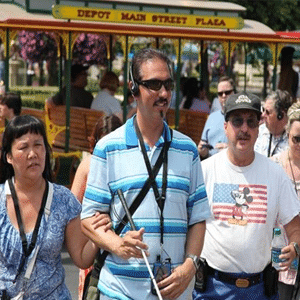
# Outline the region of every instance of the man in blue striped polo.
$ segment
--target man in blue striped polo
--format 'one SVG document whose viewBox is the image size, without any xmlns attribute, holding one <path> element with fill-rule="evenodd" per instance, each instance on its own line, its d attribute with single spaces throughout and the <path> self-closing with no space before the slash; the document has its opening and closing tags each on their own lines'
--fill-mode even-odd
<svg viewBox="0 0 300 300">
<path fill-rule="evenodd" d="M 171 131 L 164 120 L 171 98 L 173 83 L 170 61 L 162 52 L 151 49 L 143 49 L 134 56 L 130 73 L 131 77 L 130 87 L 137 104 L 137 113 L 122 126 L 99 141 L 94 150 L 85 196 L 83 201 L 82 222 L 88 236 L 95 242 L 97 246 L 110 252 L 101 270 L 98 286 L 102 299 L 120 299 L 129 300 L 158 299 L 151 291 L 151 281 L 140 248 L 146 250 L 151 268 L 156 264 L 171 266 L 171 272 L 158 283 L 161 295 L 165 299 L 191 299 L 196 268 L 204 239 L 205 221 L 210 215 L 197 147 L 191 139 L 175 130 Z M 110 214 L 114 230 L 125 214 L 117 194 L 117 190 L 122 190 L 129 208 L 151 174 L 162 151 L 166 151 L 167 155 L 163 155 L 163 162 L 153 184 L 132 216 L 137 230 L 133 231 L 127 223 L 119 236 L 112 230 L 105 231 L 101 228 L 93 229 L 92 217 L 97 211 Z"/>
</svg>

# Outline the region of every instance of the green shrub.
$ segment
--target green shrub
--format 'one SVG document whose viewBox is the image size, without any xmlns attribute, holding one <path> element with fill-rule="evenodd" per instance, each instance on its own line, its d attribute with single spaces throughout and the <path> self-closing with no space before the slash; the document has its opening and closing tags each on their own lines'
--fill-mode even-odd
<svg viewBox="0 0 300 300">
<path fill-rule="evenodd" d="M 46 87 L 19 86 L 14 86 L 10 88 L 10 91 L 13 92 L 20 94 L 22 101 L 22 105 L 25 107 L 35 108 L 39 109 L 43 109 L 44 107 L 45 101 L 51 96 L 58 92 L 58 87 L 52 87 L 44 86 Z"/>
</svg>

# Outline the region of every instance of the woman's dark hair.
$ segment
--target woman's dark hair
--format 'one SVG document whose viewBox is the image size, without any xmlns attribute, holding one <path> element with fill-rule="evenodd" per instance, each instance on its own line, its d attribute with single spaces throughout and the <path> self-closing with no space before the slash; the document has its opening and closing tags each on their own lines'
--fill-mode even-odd
<svg viewBox="0 0 300 300">
<path fill-rule="evenodd" d="M 105 88 L 115 93 L 116 92 L 118 87 L 119 87 L 119 79 L 117 75 L 113 72 L 111 71 L 107 71 L 102 78 L 99 84 L 101 89 L 105 89 Z"/>
<path fill-rule="evenodd" d="M 2 147 L 0 163 L 0 183 L 4 183 L 8 179 L 14 176 L 14 171 L 12 165 L 7 162 L 7 154 L 11 152 L 12 144 L 15 140 L 28 133 L 38 134 L 42 136 L 44 143 L 46 151 L 45 168 L 42 175 L 48 181 L 52 182 L 51 164 L 50 162 L 51 148 L 47 140 L 47 138 L 44 125 L 40 120 L 35 117 L 29 115 L 15 116 L 7 125 L 4 132 L 2 142 Z"/>
<path fill-rule="evenodd" d="M 192 77 L 188 79 L 187 80 L 183 87 L 183 93 L 186 97 L 186 101 L 184 103 L 183 108 L 185 109 L 189 109 L 191 106 L 194 98 L 199 98 L 200 84 L 196 78 Z"/>
<path fill-rule="evenodd" d="M 122 123 L 119 118 L 115 115 L 111 115 L 109 116 L 105 116 L 99 119 L 95 125 L 95 126 L 91 135 L 88 139 L 90 144 L 90 152 L 92 153 L 95 146 L 98 141 L 107 134 L 113 131 L 122 125 Z"/>
</svg>

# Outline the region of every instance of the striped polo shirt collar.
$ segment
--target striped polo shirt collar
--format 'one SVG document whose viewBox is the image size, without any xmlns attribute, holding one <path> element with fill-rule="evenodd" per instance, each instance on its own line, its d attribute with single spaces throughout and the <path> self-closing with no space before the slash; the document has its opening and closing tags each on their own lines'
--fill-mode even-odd
<svg viewBox="0 0 300 300">
<path fill-rule="evenodd" d="M 127 146 L 132 147 L 137 147 L 138 145 L 138 138 L 135 131 L 134 124 L 134 118 L 137 116 L 135 115 L 127 121 L 125 127 L 126 125 L 125 133 L 126 131 L 126 142 Z M 158 147 L 163 146 L 164 140 L 164 138 L 163 138 L 166 134 L 167 140 L 168 141 L 172 140 L 171 139 L 171 136 L 170 129 L 166 122 L 164 120 L 164 130 L 162 136 L 161 135 L 155 146 Z M 148 146 L 149 145 L 146 145 L 146 149 Z"/>
</svg>

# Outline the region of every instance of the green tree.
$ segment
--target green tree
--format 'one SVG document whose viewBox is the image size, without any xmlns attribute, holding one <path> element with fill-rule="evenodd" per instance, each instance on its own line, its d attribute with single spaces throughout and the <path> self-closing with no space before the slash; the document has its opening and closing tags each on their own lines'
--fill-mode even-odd
<svg viewBox="0 0 300 300">
<path fill-rule="evenodd" d="M 283 31 L 287 30 L 291 31 L 295 30 L 300 29 L 300 0 L 223 0 L 224 2 L 228 2 L 235 3 L 242 6 L 248 10 L 241 15 L 245 19 L 249 19 L 258 21 L 270 27 L 275 31 Z"/>
</svg>

